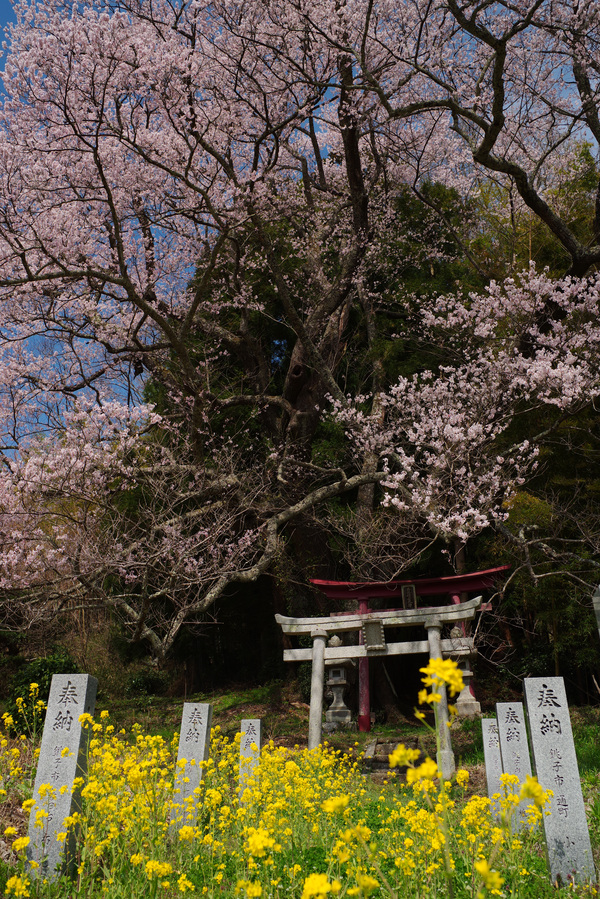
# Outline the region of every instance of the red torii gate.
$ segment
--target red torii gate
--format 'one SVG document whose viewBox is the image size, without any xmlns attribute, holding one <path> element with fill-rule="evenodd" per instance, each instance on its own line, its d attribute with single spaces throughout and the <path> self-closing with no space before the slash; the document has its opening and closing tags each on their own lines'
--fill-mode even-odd
<svg viewBox="0 0 600 899">
<path fill-rule="evenodd" d="M 417 607 L 417 597 L 442 596 L 450 597 L 451 604 L 460 604 L 462 594 L 476 592 L 491 588 L 500 577 L 511 568 L 508 564 L 494 568 L 472 573 L 435 578 L 427 578 L 382 582 L 348 582 L 311 579 L 311 583 L 332 600 L 357 600 L 359 614 L 368 614 L 371 610 L 368 601 L 376 598 L 388 598 L 401 597 L 403 609 Z M 369 658 L 359 658 L 359 704 L 358 725 L 359 731 L 366 732 L 370 729 Z"/>
</svg>

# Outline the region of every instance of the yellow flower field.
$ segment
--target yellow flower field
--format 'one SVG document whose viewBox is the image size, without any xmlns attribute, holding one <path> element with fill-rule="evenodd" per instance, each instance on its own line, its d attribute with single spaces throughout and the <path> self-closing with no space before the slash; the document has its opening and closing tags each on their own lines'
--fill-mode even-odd
<svg viewBox="0 0 600 899">
<path fill-rule="evenodd" d="M 467 796 L 468 773 L 460 770 L 453 783 L 441 783 L 434 761 L 417 759 L 414 753 L 400 746 L 390 759 L 392 765 L 408 765 L 408 777 L 395 775 L 378 788 L 363 776 L 353 750 L 345 755 L 325 745 L 313 751 L 287 749 L 268 743 L 243 797 L 238 790 L 239 740 L 227 740 L 216 726 L 212 733 L 210 761 L 205 766 L 198 814 L 186 813 L 183 820 L 171 821 L 177 738 L 169 743 L 134 726 L 133 733 L 115 732 L 106 711 L 90 724 L 89 779 L 83 790 L 83 809 L 64 824 L 77 830 L 76 878 L 49 883 L 34 879 L 27 863 L 27 824 L 36 756 L 30 739 L 3 739 L 0 760 L 3 784 L 3 838 L 11 848 L 10 860 L 1 864 L 5 897 L 106 897 L 110 899 L 172 899 L 179 896 L 296 899 L 343 896 L 440 897 L 455 899 L 596 895 L 594 887 L 579 886 L 558 891 L 549 883 L 539 826 L 546 796 L 533 778 L 521 786 L 506 778 L 503 818 L 494 821 L 487 797 Z M 533 798 L 529 827 L 513 835 L 511 822 L 520 796 Z"/>
</svg>

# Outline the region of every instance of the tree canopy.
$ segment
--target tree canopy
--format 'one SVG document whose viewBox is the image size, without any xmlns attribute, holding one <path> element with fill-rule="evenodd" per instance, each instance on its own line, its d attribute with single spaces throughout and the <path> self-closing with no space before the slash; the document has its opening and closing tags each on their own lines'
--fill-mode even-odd
<svg viewBox="0 0 600 899">
<path fill-rule="evenodd" d="M 7 616 L 33 621 L 71 598 L 104 603 L 120 612 L 134 638 L 148 640 L 156 657 L 164 658 L 184 623 L 192 622 L 234 583 L 254 581 L 274 564 L 290 531 L 339 496 L 348 498 L 330 518 L 361 571 L 393 577 L 436 541 L 453 555 L 481 532 L 501 534 L 536 579 L 550 558 L 583 587 L 596 576 L 598 530 L 586 495 L 566 530 L 550 512 L 546 532 L 511 526 L 510 511 L 527 486 L 551 509 L 565 503 L 554 469 L 558 445 L 576 447 L 584 466 L 596 458 L 594 404 L 598 392 L 600 221 L 598 3 L 347 0 L 337 4 L 304 0 L 66 3 L 17 3 L 18 23 L 10 29 L 0 127 L 0 383 L 3 468 L 0 478 L 1 580 Z"/>
</svg>

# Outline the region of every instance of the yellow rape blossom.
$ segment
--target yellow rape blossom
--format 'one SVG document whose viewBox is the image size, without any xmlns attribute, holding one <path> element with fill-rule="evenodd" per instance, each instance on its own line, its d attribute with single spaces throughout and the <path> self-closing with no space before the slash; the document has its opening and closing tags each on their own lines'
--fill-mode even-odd
<svg viewBox="0 0 600 899">
<path fill-rule="evenodd" d="M 194 884 L 187 878 L 185 874 L 182 874 L 178 879 L 177 883 L 178 889 L 180 892 L 184 893 L 189 890 L 194 890 Z"/>
<path fill-rule="evenodd" d="M 484 858 L 474 864 L 475 869 L 481 877 L 486 889 L 490 891 L 499 891 L 504 881 L 498 872 L 490 868 L 489 864 Z"/>
<path fill-rule="evenodd" d="M 178 836 L 180 841 L 191 841 L 195 838 L 196 834 L 196 830 L 193 826 L 185 825 L 179 829 Z"/>
<path fill-rule="evenodd" d="M 330 893 L 336 894 L 340 892 L 341 888 L 341 883 L 337 880 L 330 882 L 328 876 L 323 873 L 315 873 L 308 876 L 304 882 L 302 895 L 302 899 L 309 899 L 312 897 L 324 896 Z"/>
<path fill-rule="evenodd" d="M 56 791 L 52 784 L 44 783 L 39 786 L 38 790 L 38 794 L 39 798 L 45 798 L 47 795 L 51 798 L 56 798 Z"/>
<path fill-rule="evenodd" d="M 417 750 L 398 745 L 390 755 L 390 767 L 408 767 L 409 790 L 404 784 L 367 794 L 355 750 L 344 752 L 323 745 L 311 751 L 266 745 L 248 790 L 253 799 L 240 809 L 238 793 L 239 744 L 213 729 L 210 760 L 202 764 L 202 782 L 178 821 L 170 823 L 178 744 L 144 734 L 139 726 L 130 734 L 105 727 L 91 735 L 84 813 L 78 817 L 85 848 L 78 867 L 83 882 L 102 866 L 111 874 L 104 879 L 104 895 L 128 893 L 127 876 L 148 899 L 184 895 L 208 897 L 216 890 L 233 896 L 236 884 L 238 899 L 338 899 L 341 894 L 372 899 L 377 895 L 390 895 L 445 895 L 444 878 L 469 874 L 465 886 L 471 899 L 481 890 L 486 899 L 498 893 L 505 867 L 510 863 L 515 874 L 528 868 L 529 835 L 517 844 L 492 814 L 487 796 L 454 801 L 451 784 L 439 787 L 437 765 Z M 32 748 L 7 736 L 0 750 L 9 809 L 14 806 L 14 769 L 20 765 L 29 775 L 32 768 Z M 6 896 L 15 899 L 35 891 L 23 878 L 7 883 Z M 316 872 L 302 852 L 314 841 L 324 848 L 324 857 Z M 46 827 L 52 793 L 48 784 L 45 798 L 37 803 L 42 827 Z M 511 805 L 519 799 L 521 786 L 506 783 Z M 535 779 L 522 785 L 527 799 L 537 795 Z M 456 783 L 465 787 L 469 774 L 463 770 L 456 774 Z M 7 836 L 20 845 L 17 828 L 7 828 Z M 60 828 L 62 837 L 75 823 L 74 815 Z M 527 812 L 541 814 L 533 801 Z M 439 682 L 425 693 L 438 692 Z"/>
<path fill-rule="evenodd" d="M 267 851 L 273 848 L 275 841 L 264 828 L 250 828 L 247 836 L 246 845 L 247 850 L 250 855 L 258 857 L 264 857 Z"/>
<path fill-rule="evenodd" d="M 326 800 L 322 804 L 322 810 L 329 814 L 334 814 L 342 812 L 348 807 L 349 801 L 349 795 L 342 795 L 340 796 L 332 797 Z"/>
<path fill-rule="evenodd" d="M 413 784 L 416 782 L 424 780 L 432 780 L 440 775 L 437 764 L 430 758 L 427 758 L 421 765 L 415 768 L 410 768 L 407 770 L 406 779 L 408 784 Z"/>
<path fill-rule="evenodd" d="M 237 892 L 245 891 L 246 895 L 249 899 L 258 899 L 262 894 L 262 887 L 260 883 L 255 881 L 250 881 L 240 880 L 237 884 Z"/>
<path fill-rule="evenodd" d="M 416 749 L 409 749 L 402 744 L 399 744 L 396 748 L 389 756 L 389 765 L 391 769 L 398 766 L 407 766 L 419 758 L 420 754 L 420 750 Z"/>
<path fill-rule="evenodd" d="M 469 772 L 465 769 L 459 769 L 456 773 L 455 778 L 458 785 L 464 788 L 467 784 L 469 780 Z"/>
<path fill-rule="evenodd" d="M 29 883 L 26 879 L 19 876 L 12 876 L 7 880 L 6 887 L 6 895 L 9 896 L 11 895 L 20 899 L 20 897 L 30 897 L 29 887 Z"/>
<path fill-rule="evenodd" d="M 148 879 L 151 879 L 155 877 L 160 878 L 167 876 L 172 873 L 173 870 L 172 865 L 167 862 L 160 862 L 153 860 L 146 861 L 145 870 Z"/>
<path fill-rule="evenodd" d="M 357 873 L 356 877 L 357 887 L 348 889 L 348 895 L 361 895 L 367 897 L 379 887 L 378 881 L 369 875 L 365 874 Z"/>
<path fill-rule="evenodd" d="M 18 853 L 24 849 L 28 846 L 30 842 L 30 838 L 28 836 L 24 836 L 17 839 L 13 842 L 12 847 L 14 851 Z"/>
<path fill-rule="evenodd" d="M 451 659 L 447 659 L 435 658 L 430 660 L 427 666 L 419 670 L 424 674 L 423 683 L 426 687 L 438 688 L 442 683 L 446 685 L 451 696 L 461 692 L 464 687 L 462 674 L 456 663 Z"/>
<path fill-rule="evenodd" d="M 519 795 L 519 799 L 524 799 L 531 798 L 537 808 L 542 808 L 548 800 L 548 796 L 537 780 L 537 778 L 527 775 L 524 783 L 521 788 Z"/>
</svg>

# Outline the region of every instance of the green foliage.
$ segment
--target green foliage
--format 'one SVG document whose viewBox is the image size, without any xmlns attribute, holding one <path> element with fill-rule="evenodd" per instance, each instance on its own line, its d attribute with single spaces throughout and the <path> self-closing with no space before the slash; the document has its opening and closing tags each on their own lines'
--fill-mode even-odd
<svg viewBox="0 0 600 899">
<path fill-rule="evenodd" d="M 585 707 L 585 708 L 571 710 L 572 723 L 578 764 L 581 775 L 600 774 L 600 754 L 598 750 L 598 735 L 600 731 L 600 708 Z"/>
<path fill-rule="evenodd" d="M 343 464 L 346 460 L 347 454 L 347 447 L 343 428 L 340 424 L 329 419 L 325 419 L 318 424 L 312 443 L 312 461 L 315 465 L 324 466 L 334 466 Z"/>
<path fill-rule="evenodd" d="M 5 896 L 6 884 L 8 879 L 12 876 L 13 872 L 12 868 L 7 864 L 4 860 L 0 859 L 0 892 Z"/>
<path fill-rule="evenodd" d="M 483 735 L 480 717 L 466 717 L 460 719 L 454 718 L 452 729 L 452 738 L 453 748 L 460 765 L 473 765 L 482 763 L 484 759 L 483 748 Z"/>
<path fill-rule="evenodd" d="M 313 845 L 304 847 L 300 846 L 294 846 L 292 850 L 287 856 L 286 860 L 289 866 L 296 864 L 300 865 L 307 875 L 314 873 L 320 873 L 328 868 L 328 862 L 326 849 L 322 846 Z"/>
<path fill-rule="evenodd" d="M 13 678 L 11 693 L 11 704 L 15 701 L 18 696 L 26 696 L 29 692 L 30 684 L 36 682 L 39 686 L 39 698 L 47 703 L 53 674 L 75 673 L 79 670 L 76 663 L 68 651 L 63 647 L 55 647 L 47 656 L 31 660 L 22 665 Z"/>
<path fill-rule="evenodd" d="M 27 718 L 27 707 L 23 708 L 20 700 L 27 702 L 30 695 L 32 684 L 37 684 L 36 698 L 47 704 L 53 674 L 75 673 L 79 670 L 76 663 L 66 649 L 62 647 L 57 647 L 44 657 L 31 660 L 22 665 L 13 678 L 7 710 L 14 722 L 14 729 L 18 732 L 27 732 L 30 724 Z"/>
<path fill-rule="evenodd" d="M 545 499 L 534 495 L 522 489 L 505 504 L 509 514 L 507 523 L 514 532 L 522 528 L 541 527 L 550 527 L 553 522 L 554 513 L 551 504 Z"/>
<path fill-rule="evenodd" d="M 298 665 L 297 678 L 298 687 L 302 698 L 305 702 L 309 702 L 311 694 L 311 676 L 312 668 L 310 663 L 306 662 L 303 662 Z"/>
<path fill-rule="evenodd" d="M 144 696 L 163 695 L 168 687 L 168 677 L 165 672 L 159 671 L 146 667 L 144 668 L 137 668 L 129 673 L 126 678 L 125 687 L 125 696 L 132 698 L 138 696 L 142 697 Z"/>
</svg>

